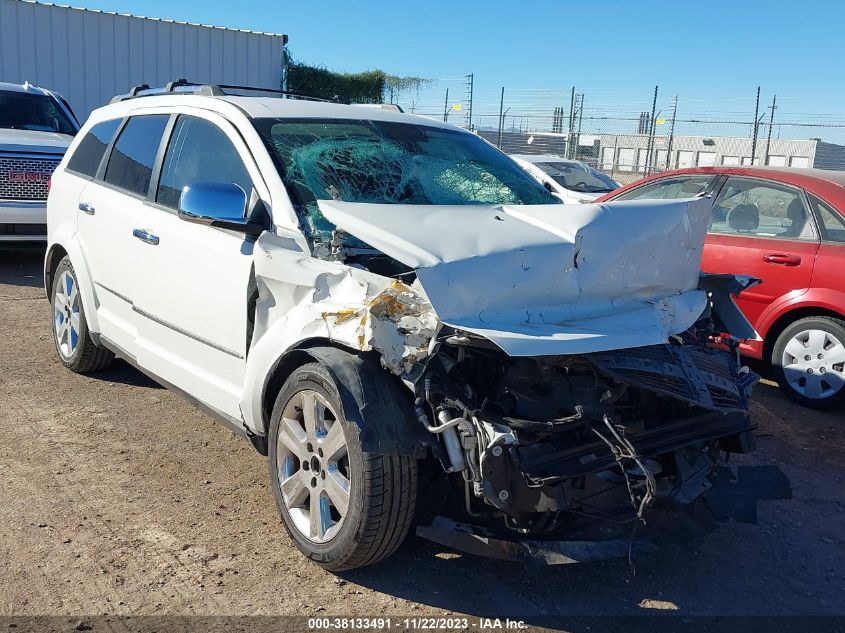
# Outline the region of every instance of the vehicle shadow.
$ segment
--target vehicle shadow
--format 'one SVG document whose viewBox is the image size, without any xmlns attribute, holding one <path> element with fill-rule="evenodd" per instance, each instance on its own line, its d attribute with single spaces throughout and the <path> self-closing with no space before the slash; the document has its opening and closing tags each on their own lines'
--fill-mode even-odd
<svg viewBox="0 0 845 633">
<path fill-rule="evenodd" d="M 90 374 L 90 377 L 101 381 L 151 389 L 164 389 L 161 385 L 133 366 L 121 358 L 116 358 L 111 366 L 105 370 Z"/>
<path fill-rule="evenodd" d="M 563 618 L 654 614 L 656 608 L 662 613 L 687 614 L 694 610 L 683 602 L 683 593 L 671 591 L 672 577 L 689 571 L 687 546 L 672 544 L 657 553 L 634 557 L 634 569 L 625 558 L 569 565 L 533 566 L 460 554 L 413 536 L 395 555 L 378 565 L 340 574 L 342 578 L 390 596 L 440 609 L 446 614 L 466 614 L 479 617 L 518 618 L 532 625 L 554 628 L 565 623 L 568 630 L 579 630 Z"/>
<path fill-rule="evenodd" d="M 45 246 L 40 245 L 24 245 L 0 246 L 0 284 L 5 284 L 26 287 L 43 288 L 43 272 L 42 268 L 45 254 Z"/>
</svg>

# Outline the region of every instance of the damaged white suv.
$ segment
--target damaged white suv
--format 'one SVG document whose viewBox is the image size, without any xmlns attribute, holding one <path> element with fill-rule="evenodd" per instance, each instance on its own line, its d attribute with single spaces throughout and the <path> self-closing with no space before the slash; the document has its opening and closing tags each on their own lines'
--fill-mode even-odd
<svg viewBox="0 0 845 633">
<path fill-rule="evenodd" d="M 753 446 L 746 394 L 757 378 L 737 363 L 736 338 L 754 335 L 729 298 L 751 282 L 729 276 L 699 276 L 699 265 L 711 200 L 636 202 L 564 207 L 511 160 L 476 135 L 443 123 L 390 110 L 271 96 L 237 96 L 218 87 L 175 83 L 160 91 L 135 90 L 93 113 L 53 176 L 48 206 L 49 238 L 45 274 L 59 359 L 74 372 L 104 369 L 116 354 L 189 398 L 268 454 L 272 487 L 284 523 L 301 552 L 330 570 L 348 569 L 377 562 L 395 551 L 415 523 L 418 534 L 478 553 L 562 562 L 619 554 L 619 530 L 630 536 L 632 523 L 665 510 L 680 512 L 714 487 L 726 452 L 746 452 Z"/>
</svg>

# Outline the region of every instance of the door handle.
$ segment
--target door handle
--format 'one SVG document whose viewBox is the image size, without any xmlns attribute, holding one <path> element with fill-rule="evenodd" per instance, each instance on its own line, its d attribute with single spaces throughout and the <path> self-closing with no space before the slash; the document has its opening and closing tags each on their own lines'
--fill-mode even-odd
<svg viewBox="0 0 845 633">
<path fill-rule="evenodd" d="M 148 244 L 155 245 L 159 245 L 159 238 L 156 236 L 151 234 L 145 230 L 137 228 L 133 230 L 133 236 Z"/>
<path fill-rule="evenodd" d="M 79 210 L 80 210 L 89 215 L 95 215 L 95 209 L 90 203 L 80 202 L 78 206 Z"/>
<path fill-rule="evenodd" d="M 764 262 L 784 266 L 797 266 L 801 264 L 801 259 L 799 256 L 774 253 L 765 255 L 761 258 Z"/>
</svg>

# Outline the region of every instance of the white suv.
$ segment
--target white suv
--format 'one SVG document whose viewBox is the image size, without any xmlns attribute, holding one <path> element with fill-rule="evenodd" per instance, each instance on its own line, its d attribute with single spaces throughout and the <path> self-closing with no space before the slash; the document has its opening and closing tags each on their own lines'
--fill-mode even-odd
<svg viewBox="0 0 845 633">
<path fill-rule="evenodd" d="M 418 534 L 479 553 L 560 562 L 625 553 L 632 524 L 662 503 L 686 507 L 706 490 L 723 452 L 746 452 L 753 444 L 746 395 L 756 377 L 739 365 L 735 338 L 754 335 L 729 297 L 751 282 L 730 277 L 700 277 L 698 267 L 711 202 L 707 199 L 580 206 L 562 214 L 556 200 L 512 161 L 476 135 L 443 123 L 390 110 L 271 96 L 236 96 L 217 87 L 174 84 L 162 91 L 134 91 L 93 112 L 52 179 L 45 274 L 59 359 L 74 372 L 104 369 L 115 354 L 188 397 L 268 455 L 271 484 L 284 523 L 300 551 L 330 570 L 346 569 L 376 562 L 394 552 L 415 522 Z M 585 517 L 605 522 L 594 547 L 583 547 Z"/>
</svg>

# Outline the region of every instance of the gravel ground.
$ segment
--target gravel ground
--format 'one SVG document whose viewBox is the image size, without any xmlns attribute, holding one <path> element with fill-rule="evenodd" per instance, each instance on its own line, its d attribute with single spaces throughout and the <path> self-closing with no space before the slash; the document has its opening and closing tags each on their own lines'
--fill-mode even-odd
<svg viewBox="0 0 845 633">
<path fill-rule="evenodd" d="M 290 543 L 277 514 L 269 488 L 266 462 L 253 448 L 173 394 L 119 361 L 109 372 L 89 377 L 72 374 L 58 363 L 48 326 L 49 308 L 42 289 L 41 249 L 0 250 L 0 322 L 4 328 L 0 357 L 0 615 L 301 614 L 362 616 L 444 614 L 519 616 L 530 622 L 543 616 L 675 613 L 695 615 L 845 615 L 845 417 L 842 412 L 816 413 L 790 404 L 770 382 L 755 391 L 754 414 L 760 425 L 757 452 L 741 461 L 751 464 L 778 463 L 792 480 L 794 499 L 761 503 L 758 525 L 730 523 L 689 546 L 673 546 L 635 559 L 636 573 L 631 577 L 625 560 L 537 569 L 459 554 L 414 538 L 387 562 L 335 577 L 305 560 Z"/>
</svg>

